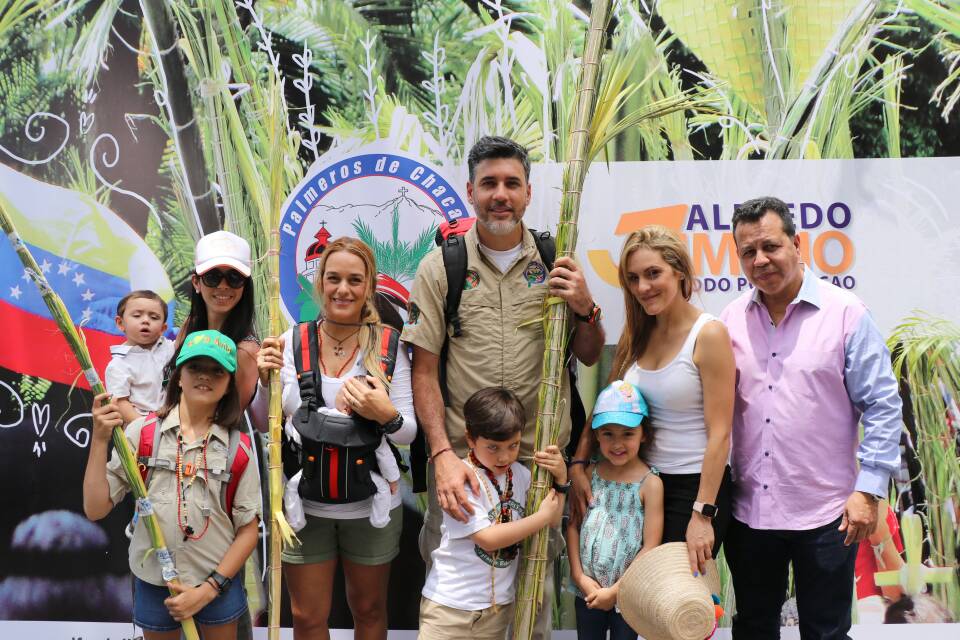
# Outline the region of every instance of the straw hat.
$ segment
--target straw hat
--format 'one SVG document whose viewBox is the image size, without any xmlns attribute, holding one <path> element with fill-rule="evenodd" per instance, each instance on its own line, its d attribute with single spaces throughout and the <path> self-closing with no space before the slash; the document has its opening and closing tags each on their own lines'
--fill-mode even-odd
<svg viewBox="0 0 960 640">
<path fill-rule="evenodd" d="M 713 632 L 716 620 L 714 603 L 711 594 L 720 594 L 719 575 L 713 559 L 708 562 L 706 576 L 692 577 L 686 543 L 674 542 L 658 546 L 634 561 L 621 578 L 617 604 L 625 621 L 646 640 L 704 640 Z"/>
</svg>

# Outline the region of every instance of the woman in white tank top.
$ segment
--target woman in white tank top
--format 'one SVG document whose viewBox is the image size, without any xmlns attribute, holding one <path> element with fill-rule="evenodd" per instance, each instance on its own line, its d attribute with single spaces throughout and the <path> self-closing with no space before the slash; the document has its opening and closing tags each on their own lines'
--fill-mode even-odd
<svg viewBox="0 0 960 640">
<path fill-rule="evenodd" d="M 690 551 L 691 571 L 702 572 L 706 561 L 717 554 L 730 516 L 730 480 L 728 463 L 736 374 L 732 347 L 724 325 L 689 302 L 694 286 L 692 263 L 685 246 L 673 232 L 663 226 L 648 226 L 628 236 L 620 258 L 619 277 L 625 300 L 625 322 L 610 374 L 610 380 L 624 379 L 638 386 L 649 406 L 653 438 L 643 455 L 647 463 L 658 468 L 664 487 L 664 525 L 663 542 L 686 541 Z M 589 484 L 579 466 L 572 466 L 575 495 L 589 494 Z M 590 457 L 590 439 L 582 438 L 573 464 Z"/>
</svg>

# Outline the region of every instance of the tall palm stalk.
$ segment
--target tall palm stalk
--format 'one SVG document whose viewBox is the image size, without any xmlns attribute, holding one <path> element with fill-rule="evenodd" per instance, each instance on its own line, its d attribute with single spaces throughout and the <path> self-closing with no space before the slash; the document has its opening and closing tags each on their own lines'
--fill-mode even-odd
<svg viewBox="0 0 960 640">
<path fill-rule="evenodd" d="M 960 458 L 957 426 L 960 416 L 957 404 L 960 400 L 960 327 L 947 321 L 928 317 L 916 317 L 907 319 L 895 329 L 887 343 L 894 354 L 894 371 L 910 389 L 910 399 L 915 420 L 916 448 L 926 483 L 926 524 L 928 531 L 930 560 L 934 566 L 956 567 L 960 504 Z M 940 599 L 947 603 L 955 617 L 960 615 L 960 588 L 955 580 L 934 587 Z"/>
<path fill-rule="evenodd" d="M 74 354 L 94 394 L 100 394 L 106 391 L 94 367 L 83 337 L 73 322 L 65 305 L 57 293 L 52 289 L 29 250 L 20 237 L 4 204 L 0 202 L 0 227 L 10 241 L 24 268 L 38 288 L 47 307 Z M 112 440 L 137 504 L 138 514 L 147 530 L 165 582 L 180 585 L 172 556 L 166 546 L 164 537 L 147 495 L 147 490 L 139 471 L 137 461 L 129 445 L 122 427 L 115 427 L 112 434 Z M 192 617 L 180 622 L 186 640 L 200 640 Z"/>
<path fill-rule="evenodd" d="M 209 177 L 200 138 L 199 127 L 195 116 L 182 58 L 177 43 L 177 34 L 175 24 L 169 8 L 164 0 L 141 0 L 141 5 L 147 28 L 150 34 L 158 64 L 158 72 L 161 80 L 171 137 L 178 151 L 176 155 L 180 163 L 188 210 L 192 214 L 197 237 L 220 229 L 221 225 L 212 183 Z"/>
<path fill-rule="evenodd" d="M 592 145 L 591 129 L 596 101 L 601 58 L 610 14 L 610 0 L 597 0 L 592 7 L 570 133 L 569 155 L 564 175 L 560 217 L 557 230 L 557 257 L 572 257 L 575 249 L 580 202 Z M 545 352 L 538 398 L 535 449 L 542 450 L 558 441 L 561 411 L 566 410 L 561 400 L 561 387 L 566 367 L 569 315 L 568 306 L 559 300 L 551 299 L 548 303 L 548 315 L 545 328 Z M 548 558 L 549 529 L 545 528 L 524 541 L 517 593 L 513 636 L 515 640 L 528 640 L 532 637 L 535 620 L 542 604 L 544 579 Z M 550 474 L 534 464 L 532 482 L 527 496 L 526 513 L 536 512 L 550 487 Z"/>
<path fill-rule="evenodd" d="M 283 494 L 284 488 L 281 453 L 282 423 L 282 386 L 279 369 L 270 372 L 269 385 L 270 390 L 268 419 L 269 429 L 268 461 L 270 510 L 269 600 L 268 640 L 279 640 L 282 571 L 281 573 L 281 552 L 284 539 L 292 541 L 293 533 L 283 516 Z M 279 259 L 280 244 L 279 227 L 281 209 L 285 193 L 283 177 L 284 165 L 292 159 L 284 156 L 286 131 L 285 123 L 286 115 L 280 81 L 276 74 L 271 74 L 269 110 L 267 116 L 270 131 L 269 182 L 270 208 L 261 214 L 265 229 L 269 230 L 270 244 L 267 269 L 269 292 L 269 315 L 270 335 L 276 336 L 282 334 L 284 318 L 280 310 Z"/>
</svg>

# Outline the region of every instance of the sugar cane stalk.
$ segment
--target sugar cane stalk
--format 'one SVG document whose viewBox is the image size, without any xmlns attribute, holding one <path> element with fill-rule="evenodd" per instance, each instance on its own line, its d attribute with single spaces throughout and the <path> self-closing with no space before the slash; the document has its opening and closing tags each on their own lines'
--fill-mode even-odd
<svg viewBox="0 0 960 640">
<path fill-rule="evenodd" d="M 268 449 L 268 474 L 270 506 L 269 595 L 268 640 L 279 640 L 282 569 L 281 564 L 281 551 L 284 544 L 290 545 L 296 540 L 295 535 L 283 515 L 283 497 L 284 487 L 281 454 L 282 420 L 282 386 L 279 370 L 272 369 L 269 376 Z M 269 326 L 270 335 L 277 336 L 283 332 L 283 318 L 280 309 L 279 262 L 280 237 L 279 232 L 279 222 L 283 199 L 283 172 L 287 159 L 284 153 L 286 127 L 282 92 L 279 80 L 274 73 L 272 77 L 268 108 L 270 165 L 269 182 L 269 212 L 261 217 L 268 222 L 270 245 L 268 256 Z"/>
<path fill-rule="evenodd" d="M 573 114 L 568 157 L 564 173 L 561 209 L 556 241 L 557 257 L 573 257 L 575 250 L 581 193 L 586 175 L 591 145 L 591 125 L 595 108 L 600 65 L 610 13 L 610 0 L 599 0 L 593 3 L 582 62 L 582 67 Z M 558 441 L 561 411 L 567 410 L 561 403 L 562 377 L 565 373 L 568 341 L 569 309 L 561 299 L 549 299 L 545 329 L 545 351 L 538 397 L 535 448 L 541 450 Z M 549 531 L 545 528 L 524 541 L 516 601 L 513 640 L 528 640 L 532 637 L 535 621 L 542 605 L 544 580 L 548 558 Z M 527 496 L 526 513 L 535 513 L 551 486 L 549 472 L 534 464 L 532 483 Z"/>
<path fill-rule="evenodd" d="M 59 295 L 52 289 L 29 250 L 17 232 L 5 205 L 0 200 L 0 225 L 12 245 L 25 269 L 39 290 L 46 305 L 75 356 L 94 394 L 100 394 L 106 391 L 95 369 L 83 338 L 71 318 L 67 309 Z M 137 463 L 121 426 L 113 429 L 112 440 L 136 501 L 138 516 L 147 529 L 153 550 L 160 565 L 163 579 L 166 583 L 179 584 L 178 574 L 148 497 L 146 488 L 138 468 Z M 192 617 L 181 621 L 183 633 L 186 640 L 200 640 Z"/>
</svg>

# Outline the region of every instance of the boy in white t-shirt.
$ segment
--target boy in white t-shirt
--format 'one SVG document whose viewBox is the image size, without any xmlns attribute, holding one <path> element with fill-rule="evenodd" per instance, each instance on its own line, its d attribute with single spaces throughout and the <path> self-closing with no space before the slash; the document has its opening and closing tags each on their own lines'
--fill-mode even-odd
<svg viewBox="0 0 960 640">
<path fill-rule="evenodd" d="M 163 369 L 173 356 L 175 349 L 174 343 L 161 335 L 167 330 L 167 306 L 159 295 L 149 290 L 136 290 L 123 297 L 117 307 L 116 325 L 126 336 L 125 343 L 110 347 L 111 359 L 105 371 L 105 387 L 114 399 L 126 424 L 160 408 L 162 402 Z"/>
<path fill-rule="evenodd" d="M 432 565 L 422 591 L 419 637 L 424 640 L 502 639 L 513 616 L 514 585 L 518 564 L 519 542 L 546 526 L 557 526 L 562 515 L 564 498 L 568 488 L 566 467 L 558 447 L 552 446 L 534 456 L 535 462 L 553 475 L 555 487 L 545 497 L 536 513 L 524 517 L 524 506 L 531 477 L 530 471 L 517 461 L 525 415 L 521 402 L 513 392 L 503 388 L 485 388 L 473 394 L 464 405 L 467 442 L 471 450 L 464 462 L 476 476 L 481 488 L 477 496 L 468 488 L 467 495 L 472 511 L 463 523 L 444 512 L 439 546 L 432 554 Z"/>
</svg>

